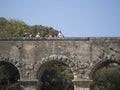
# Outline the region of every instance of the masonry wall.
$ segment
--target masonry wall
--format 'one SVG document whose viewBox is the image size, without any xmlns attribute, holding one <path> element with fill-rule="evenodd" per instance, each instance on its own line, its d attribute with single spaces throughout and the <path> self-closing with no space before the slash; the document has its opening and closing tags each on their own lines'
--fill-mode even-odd
<svg viewBox="0 0 120 90">
<path fill-rule="evenodd" d="M 17 67 L 21 75 L 21 79 L 36 79 L 36 68 L 34 65 L 37 63 L 41 63 L 39 62 L 43 60 L 42 59 L 55 54 L 58 55 L 63 55 L 67 57 L 71 60 L 74 60 L 75 66 L 76 67 L 77 65 L 77 74 L 81 74 L 79 70 L 86 67 L 84 65 L 84 63 L 91 64 L 91 65 L 95 63 L 92 62 L 95 62 L 104 57 L 108 55 L 112 54 L 116 54 L 115 58 L 119 59 L 120 55 L 120 38 L 118 37 L 115 38 L 74 38 L 56 39 L 45 40 L 37 39 L 22 39 L 24 38 L 16 39 L 0 39 L 0 60 L 2 61 L 4 57 L 4 60 L 11 62 Z M 83 65 L 84 67 L 82 67 L 82 63 Z M 90 64 L 89 67 L 90 69 Z M 88 68 L 87 66 L 86 68 Z"/>
</svg>

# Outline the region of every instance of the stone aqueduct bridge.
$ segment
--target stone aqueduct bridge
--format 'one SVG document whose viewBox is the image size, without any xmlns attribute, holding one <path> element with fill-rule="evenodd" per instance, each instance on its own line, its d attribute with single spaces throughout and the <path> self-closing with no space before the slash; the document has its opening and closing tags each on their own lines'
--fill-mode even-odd
<svg viewBox="0 0 120 90">
<path fill-rule="evenodd" d="M 38 80 L 39 75 L 40 76 L 41 76 L 46 66 L 45 65 L 44 67 L 45 63 L 53 62 L 51 61 L 61 62 L 69 66 L 70 67 L 74 77 L 73 81 L 74 85 L 74 90 L 90 90 L 90 86 L 93 81 L 92 78 L 97 70 L 105 65 L 112 63 L 115 63 L 120 64 L 120 37 L 104 37 L 100 38 L 90 37 L 82 38 L 78 37 L 80 38 L 75 38 L 55 39 L 46 40 L 42 39 L 26 39 L 22 38 L 16 39 L 18 38 L 4 39 L 0 39 L 0 62 L 7 62 L 12 64 L 18 70 L 20 77 L 19 81 L 21 85 L 21 87 L 24 87 L 24 90 L 37 90 L 36 87 L 42 83 Z"/>
</svg>

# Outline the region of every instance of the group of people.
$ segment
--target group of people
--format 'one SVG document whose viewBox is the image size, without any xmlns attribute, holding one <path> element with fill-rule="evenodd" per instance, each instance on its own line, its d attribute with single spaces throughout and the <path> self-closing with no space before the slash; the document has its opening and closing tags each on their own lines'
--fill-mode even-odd
<svg viewBox="0 0 120 90">
<path fill-rule="evenodd" d="M 33 37 L 41 39 L 45 38 L 50 39 L 63 38 L 64 38 L 64 36 L 60 30 L 58 33 L 58 35 L 51 34 L 47 37 L 43 37 L 45 36 L 43 35 L 42 34 L 38 32 L 36 35 L 32 33 L 28 36 L 31 38 Z M 27 33 L 25 33 L 24 36 L 25 38 L 27 35 Z"/>
<path fill-rule="evenodd" d="M 44 37 L 42 34 L 38 33 L 36 35 L 32 33 L 28 36 L 31 37 L 42 38 Z"/>
<path fill-rule="evenodd" d="M 64 38 L 64 36 L 60 30 L 58 34 L 59 35 L 50 34 L 48 37 L 48 39 L 59 38 Z"/>
</svg>

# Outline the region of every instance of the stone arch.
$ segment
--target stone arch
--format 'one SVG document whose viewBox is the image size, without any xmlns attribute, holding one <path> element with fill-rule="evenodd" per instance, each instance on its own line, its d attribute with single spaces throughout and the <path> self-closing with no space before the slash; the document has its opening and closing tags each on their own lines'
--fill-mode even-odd
<svg viewBox="0 0 120 90">
<path fill-rule="evenodd" d="M 96 60 L 92 62 L 92 66 L 90 70 L 91 70 L 90 74 L 90 78 L 92 78 L 92 77 L 98 69 L 99 69 L 106 65 L 111 63 L 115 63 L 119 65 L 120 65 L 120 53 L 119 49 L 116 48 L 111 46 L 109 46 L 105 49 L 104 47 L 101 48 L 100 53 L 97 60 Z"/>
<path fill-rule="evenodd" d="M 18 70 L 14 65 L 9 62 L 4 61 L 0 61 L 0 70 L 1 70 L 0 74 L 2 83 L 4 83 L 4 85 L 1 84 L 3 88 L 4 87 L 6 86 L 7 88 L 10 84 L 16 86 L 16 85 L 19 86 L 17 85 L 21 86 L 18 84 L 19 78 L 20 80 L 20 75 Z M 10 89 L 12 88 L 11 86 Z"/>
<path fill-rule="evenodd" d="M 77 73 L 76 72 L 77 69 L 75 63 L 70 59 L 66 56 L 62 55 L 52 54 L 54 55 L 51 55 L 45 58 L 42 58 L 42 62 L 41 60 L 39 67 L 37 69 L 37 73 L 39 72 L 43 64 L 47 62 L 54 61 L 60 62 L 67 65 L 71 70 L 73 74 L 74 78 Z M 38 73 L 37 75 L 36 73 L 37 77 L 35 78 L 38 78 Z"/>
<path fill-rule="evenodd" d="M 20 63 L 16 60 L 12 58 L 11 57 L 6 55 L 7 56 L 2 56 L 1 54 L 0 58 L 0 62 L 5 62 L 10 64 L 15 68 L 19 75 L 19 80 L 21 76 L 21 74 L 19 68 Z"/>
<path fill-rule="evenodd" d="M 96 63 L 95 62 L 92 68 L 91 67 L 90 78 L 92 79 L 96 71 L 101 68 L 107 65 L 112 63 L 116 63 L 116 64 L 120 65 L 120 60 L 112 60 L 108 59 L 106 60 L 100 61 Z"/>
<path fill-rule="evenodd" d="M 41 90 L 41 88 L 43 84 L 42 80 L 41 79 L 43 75 L 46 68 L 47 67 L 49 66 L 47 65 L 53 64 L 57 64 L 57 63 L 67 66 L 71 69 L 72 78 L 71 83 L 74 78 L 75 73 L 74 72 L 74 65 L 72 65 L 72 62 L 74 64 L 74 62 L 73 62 L 67 57 L 63 55 L 59 55 L 53 54 L 55 55 L 51 55 L 45 58 L 43 58 L 41 62 L 36 75 L 37 77 L 38 82 L 37 85 L 37 89 Z M 74 83 L 73 84 L 74 86 Z"/>
</svg>

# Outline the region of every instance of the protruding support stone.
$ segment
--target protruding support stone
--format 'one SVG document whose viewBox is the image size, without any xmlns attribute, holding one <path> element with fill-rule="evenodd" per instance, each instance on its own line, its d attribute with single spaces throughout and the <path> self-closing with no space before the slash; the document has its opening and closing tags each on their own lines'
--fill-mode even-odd
<svg viewBox="0 0 120 90">
<path fill-rule="evenodd" d="M 19 80 L 20 85 L 23 89 L 24 90 L 37 90 L 37 88 L 38 80 Z"/>
<path fill-rule="evenodd" d="M 75 79 L 77 80 L 73 80 L 74 86 L 74 90 L 90 90 L 90 87 L 93 81 L 92 80 L 82 79 Z"/>
</svg>

